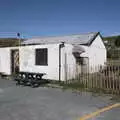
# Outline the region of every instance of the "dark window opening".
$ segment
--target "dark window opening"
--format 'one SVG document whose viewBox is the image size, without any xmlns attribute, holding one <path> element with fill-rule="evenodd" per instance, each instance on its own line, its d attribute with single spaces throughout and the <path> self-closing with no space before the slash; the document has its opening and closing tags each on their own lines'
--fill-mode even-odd
<svg viewBox="0 0 120 120">
<path fill-rule="evenodd" d="M 43 48 L 45 49 L 36 49 L 35 53 L 36 55 L 35 64 L 38 65 L 48 65 L 48 52 L 47 48 Z"/>
</svg>

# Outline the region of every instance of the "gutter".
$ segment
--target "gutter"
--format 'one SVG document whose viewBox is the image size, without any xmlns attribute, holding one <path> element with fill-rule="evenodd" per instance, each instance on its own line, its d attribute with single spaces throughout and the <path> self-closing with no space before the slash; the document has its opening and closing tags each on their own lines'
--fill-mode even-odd
<svg viewBox="0 0 120 120">
<path fill-rule="evenodd" d="M 65 47 L 64 43 L 63 41 L 60 45 L 59 43 L 59 83 L 61 80 L 61 50 L 64 46 Z"/>
</svg>

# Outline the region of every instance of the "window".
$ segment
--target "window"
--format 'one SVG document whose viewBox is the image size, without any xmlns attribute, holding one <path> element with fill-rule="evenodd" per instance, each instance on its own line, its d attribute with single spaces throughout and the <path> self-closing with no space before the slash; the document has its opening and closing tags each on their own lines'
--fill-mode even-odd
<svg viewBox="0 0 120 120">
<path fill-rule="evenodd" d="M 43 48 L 45 49 L 36 49 L 35 53 L 36 55 L 35 64 L 38 65 L 48 65 L 48 52 L 47 48 Z"/>
</svg>

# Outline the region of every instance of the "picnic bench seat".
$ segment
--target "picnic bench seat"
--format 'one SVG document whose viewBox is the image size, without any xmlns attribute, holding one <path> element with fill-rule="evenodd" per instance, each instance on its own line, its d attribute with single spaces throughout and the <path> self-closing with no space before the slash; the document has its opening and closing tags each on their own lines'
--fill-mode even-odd
<svg viewBox="0 0 120 120">
<path fill-rule="evenodd" d="M 19 72 L 18 75 L 17 73 L 15 77 L 16 85 L 21 85 L 28 86 L 28 85 L 32 87 L 34 87 L 39 86 L 39 85 L 47 82 L 48 81 L 42 78 L 45 74 L 46 73 L 38 73 L 24 72 Z"/>
</svg>

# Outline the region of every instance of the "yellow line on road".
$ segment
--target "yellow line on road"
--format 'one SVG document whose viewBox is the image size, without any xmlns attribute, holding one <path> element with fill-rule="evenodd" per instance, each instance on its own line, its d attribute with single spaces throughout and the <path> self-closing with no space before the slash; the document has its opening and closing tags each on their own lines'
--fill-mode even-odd
<svg viewBox="0 0 120 120">
<path fill-rule="evenodd" d="M 112 109 L 113 108 L 119 107 L 120 105 L 120 103 L 116 103 L 116 104 L 111 105 L 98 110 L 95 112 L 88 114 L 87 114 L 79 119 L 80 120 L 87 120 L 96 116 L 99 115 L 99 114 Z"/>
</svg>

